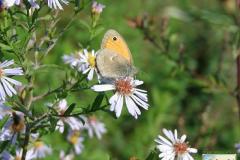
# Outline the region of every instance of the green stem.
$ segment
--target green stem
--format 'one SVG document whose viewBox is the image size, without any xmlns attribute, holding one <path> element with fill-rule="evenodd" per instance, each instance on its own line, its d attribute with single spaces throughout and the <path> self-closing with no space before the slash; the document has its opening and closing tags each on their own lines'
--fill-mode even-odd
<svg viewBox="0 0 240 160">
<path fill-rule="evenodd" d="M 26 128 L 24 142 L 22 148 L 23 149 L 22 156 L 21 160 L 25 160 L 26 158 L 27 151 L 27 147 L 29 142 L 31 132 L 30 129 L 29 125 L 27 123 Z"/>
</svg>

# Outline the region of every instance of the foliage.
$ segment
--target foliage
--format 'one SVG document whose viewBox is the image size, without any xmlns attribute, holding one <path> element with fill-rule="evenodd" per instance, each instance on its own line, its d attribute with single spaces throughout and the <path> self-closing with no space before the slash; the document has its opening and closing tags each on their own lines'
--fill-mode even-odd
<svg viewBox="0 0 240 160">
<path fill-rule="evenodd" d="M 27 0 L 22 2 L 28 7 L 17 6 L 2 10 L 0 14 L 0 61 L 14 59 L 17 66 L 22 67 L 25 75 L 13 77 L 25 84 L 19 90 L 18 95 L 11 98 L 6 104 L 14 109 L 24 113 L 28 128 L 33 133 L 40 133 L 39 138 L 53 148 L 53 153 L 45 159 L 59 159 L 59 153 L 62 149 L 68 152 L 73 146 L 65 140 L 68 133 L 65 129 L 63 134 L 55 131 L 58 119 L 61 117 L 53 107 L 49 107 L 48 103 L 55 105 L 62 99 L 68 99 L 68 108 L 62 116 L 69 117 L 76 117 L 84 124 L 85 120 L 78 115 L 90 116 L 95 115 L 105 123 L 107 132 L 101 140 L 94 138 L 85 140 L 83 152 L 77 157 L 88 160 L 123 159 L 140 159 L 153 160 L 158 159 L 159 152 L 154 141 L 161 132 L 162 128 L 176 129 L 183 134 L 187 134 L 191 146 L 198 149 L 198 154 L 193 158 L 200 159 L 202 153 L 236 153 L 234 145 L 240 141 L 240 109 L 238 102 L 239 85 L 237 79 L 240 75 L 237 63 L 239 54 L 239 9 L 234 0 L 209 1 L 203 0 L 160 1 L 150 0 L 114 1 L 104 0 L 98 1 L 106 6 L 101 14 L 94 14 L 91 7 L 93 1 L 87 0 L 75 0 L 64 6 L 64 10 L 54 10 L 47 7 L 43 0 L 39 4 L 41 8 L 32 10 Z M 109 102 L 110 93 L 96 93 L 89 88 L 98 83 L 96 79 L 92 81 L 88 81 L 85 74 L 81 74 L 76 70 L 63 63 L 62 57 L 83 49 L 93 50 L 97 51 L 100 47 L 101 40 L 104 32 L 112 27 L 123 35 L 132 53 L 134 62 L 139 71 L 137 78 L 144 80 L 143 88 L 148 91 L 150 108 L 146 111 L 142 110 L 141 116 L 136 120 L 124 109 L 120 118 L 116 118 L 115 114 L 109 111 Z M 12 154 L 15 149 L 7 142 L 2 142 L 0 146 L 0 150 L 10 149 Z M 0 123 L 1 129 L 9 117 L 5 117 Z M 24 137 L 20 137 L 20 145 L 24 146 L 25 133 Z"/>
</svg>

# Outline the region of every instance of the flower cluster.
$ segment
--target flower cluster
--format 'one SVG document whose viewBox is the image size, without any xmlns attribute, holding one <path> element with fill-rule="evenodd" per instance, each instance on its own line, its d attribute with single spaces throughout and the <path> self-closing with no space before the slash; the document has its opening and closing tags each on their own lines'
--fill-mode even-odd
<svg viewBox="0 0 240 160">
<path fill-rule="evenodd" d="M 24 135 L 26 126 L 24 116 L 25 116 L 22 112 L 14 111 L 7 107 L 8 106 L 1 105 L 0 107 L 5 110 L 4 115 L 1 112 L 2 116 L 6 116 L 6 115 L 10 116 L 10 117 L 3 127 L 0 133 L 0 142 L 6 141 L 10 141 L 12 145 L 16 145 L 17 141 L 17 138 L 21 136 L 23 133 Z M 26 155 L 26 159 L 30 160 L 32 159 L 36 159 L 43 158 L 47 155 L 51 153 L 51 148 L 49 147 L 40 140 L 38 134 L 31 134 L 31 146 L 28 150 Z M 22 149 L 17 148 L 16 151 L 15 155 L 12 155 L 6 150 L 1 153 L 0 156 L 1 159 L 21 159 L 22 155 Z"/>
<path fill-rule="evenodd" d="M 87 135 L 92 139 L 95 134 L 98 139 L 101 139 L 103 134 L 106 133 L 106 129 L 104 123 L 98 120 L 96 116 L 91 116 L 87 117 L 83 116 L 74 117 L 68 116 L 70 117 L 64 115 L 65 111 L 68 109 L 67 102 L 65 99 L 58 101 L 57 105 L 50 107 L 54 107 L 58 113 L 59 119 L 57 123 L 56 129 L 61 133 L 65 132 L 64 128 L 68 127 L 68 132 L 67 139 L 69 143 L 73 145 L 74 150 L 69 155 L 65 155 L 64 151 L 61 150 L 60 157 L 74 157 L 74 153 L 79 154 L 81 153 L 84 147 L 83 143 L 84 137 L 83 137 L 85 129 L 87 131 Z M 16 145 L 18 137 L 25 133 L 26 126 L 24 116 L 25 116 L 22 112 L 14 111 L 10 108 L 1 103 L 0 108 L 1 111 L 0 116 L 2 118 L 6 116 L 10 117 L 3 127 L 0 133 L 0 142 L 7 141 L 11 141 L 12 145 Z M 52 153 L 52 149 L 41 140 L 38 134 L 31 134 L 31 146 L 28 150 L 26 155 L 26 159 L 36 159 L 43 158 Z M 0 158 L 5 158 L 7 157 L 11 159 L 17 158 L 22 156 L 22 149 L 17 149 L 15 155 L 11 155 L 6 149 L 1 155 L 0 153 Z"/>
<path fill-rule="evenodd" d="M 89 137 L 92 138 L 95 134 L 98 139 L 101 139 L 103 134 L 107 132 L 106 131 L 105 124 L 98 120 L 96 116 L 93 115 L 88 117 L 82 115 L 73 117 L 74 116 L 71 116 L 65 115 L 65 111 L 68 109 L 68 105 L 66 99 L 62 99 L 54 106 L 55 105 L 50 106 L 55 108 L 58 113 L 59 119 L 57 123 L 56 130 L 57 130 L 61 133 L 64 133 L 66 125 L 67 127 L 68 125 L 68 133 L 67 138 L 68 142 L 74 146 L 74 150 L 76 154 L 80 154 L 82 151 L 84 147 L 83 143 L 84 139 L 83 135 L 85 130 L 87 131 Z M 75 154 L 70 154 L 73 155 Z"/>
<path fill-rule="evenodd" d="M 15 67 L 14 60 L 7 60 L 0 63 L 0 120 L 3 120 L 2 127 L 0 130 L 0 143 L 5 142 L 12 147 L 6 147 L 0 154 L 0 158 L 5 160 L 22 159 L 23 155 L 29 160 L 34 159 L 41 159 L 51 155 L 54 149 L 51 145 L 44 142 L 42 136 L 47 133 L 55 131 L 63 137 L 70 146 L 66 151 L 60 149 L 59 156 L 59 160 L 70 160 L 75 158 L 75 156 L 81 154 L 85 148 L 84 143 L 89 139 L 94 139 L 101 140 L 107 131 L 104 123 L 93 113 L 95 108 L 90 106 L 86 108 L 81 108 L 81 112 L 74 112 L 76 109 L 67 103 L 68 95 L 72 94 L 72 90 L 81 88 L 82 82 L 85 82 L 96 83 L 87 88 L 100 93 L 99 95 L 104 95 L 108 102 L 105 106 L 109 106 L 110 110 L 118 119 L 123 113 L 124 107 L 131 116 L 137 120 L 144 110 L 148 110 L 149 106 L 148 99 L 148 91 L 139 88 L 144 82 L 140 80 L 136 79 L 135 75 L 128 74 L 115 78 L 111 78 L 102 76 L 97 61 L 100 51 L 85 49 L 79 51 L 62 57 L 64 63 L 69 65 L 73 74 L 66 73 L 66 79 L 63 80 L 63 85 L 56 89 L 51 88 L 45 93 L 41 95 L 33 89 L 35 81 L 34 73 L 31 72 L 31 67 L 37 65 L 41 66 L 43 62 L 38 60 L 42 58 L 38 52 L 35 56 L 35 61 L 29 62 L 21 61 L 21 67 Z M 163 160 L 193 160 L 192 154 L 197 153 L 197 149 L 191 147 L 186 140 L 187 136 L 183 135 L 179 137 L 177 130 L 172 131 L 163 128 L 164 137 L 160 135 L 155 139 L 156 147 L 160 153 L 159 158 Z M 0 0 L 0 9 L 9 9 L 14 6 L 26 8 L 30 7 L 35 10 L 40 9 L 41 4 L 46 4 L 49 8 L 63 10 L 63 5 L 67 5 L 74 1 L 64 0 Z M 34 102 L 38 100 L 48 100 L 50 93 L 54 98 L 53 103 L 48 106 L 42 116 L 35 116 L 33 108 L 37 104 L 42 104 Z M 98 26 L 97 23 L 102 12 L 105 6 L 97 2 L 93 1 L 91 8 L 92 20 L 92 30 Z M 29 84 L 23 87 L 21 81 L 15 79 L 15 75 L 20 78 L 24 77 Z M 108 99 L 106 95 L 101 93 L 109 91 L 113 95 Z M 240 144 L 236 144 L 237 152 L 240 152 Z M 18 94 L 18 88 L 22 87 L 22 93 Z M 97 104 L 98 109 L 102 110 L 101 104 Z M 35 31 L 35 24 L 29 28 Z M 35 21 L 28 18 L 30 26 L 30 21 Z M 118 40 L 114 36 L 113 41 Z M 26 12 L 28 17 L 30 12 Z M 37 38 L 38 33 L 34 33 Z M 129 159 L 137 159 L 133 157 Z"/>
<path fill-rule="evenodd" d="M 133 78 L 134 77 L 122 77 L 114 80 L 109 81 L 109 83 L 99 84 L 92 86 L 92 89 L 97 92 L 112 91 L 110 90 L 114 91 L 114 95 L 109 99 L 110 106 L 110 110 L 115 112 L 116 113 L 116 117 L 120 117 L 124 103 L 125 101 L 127 108 L 128 112 L 134 117 L 137 119 L 140 114 L 141 114 L 141 110 L 138 108 L 141 107 L 146 110 L 147 110 L 149 106 L 148 101 L 147 95 L 147 91 L 140 89 L 137 88 L 137 86 L 142 85 L 143 81 L 138 80 Z M 71 67 L 76 69 L 84 74 L 88 74 L 87 79 L 92 81 L 93 77 L 95 71 L 96 74 L 99 82 L 101 82 L 101 77 L 102 76 L 98 75 L 98 72 L 96 64 L 96 59 L 97 53 L 95 53 L 93 49 L 92 52 L 88 52 L 85 48 L 82 52 L 80 51 L 75 54 L 67 55 L 63 55 L 63 59 L 65 63 L 70 65 Z"/>
</svg>

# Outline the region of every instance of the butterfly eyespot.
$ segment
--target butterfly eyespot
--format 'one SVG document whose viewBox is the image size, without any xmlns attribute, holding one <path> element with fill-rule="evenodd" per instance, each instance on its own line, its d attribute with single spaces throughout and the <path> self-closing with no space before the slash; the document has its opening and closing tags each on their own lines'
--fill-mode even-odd
<svg viewBox="0 0 240 160">
<path fill-rule="evenodd" d="M 113 41 L 116 41 L 117 39 L 117 37 L 113 37 Z"/>
</svg>

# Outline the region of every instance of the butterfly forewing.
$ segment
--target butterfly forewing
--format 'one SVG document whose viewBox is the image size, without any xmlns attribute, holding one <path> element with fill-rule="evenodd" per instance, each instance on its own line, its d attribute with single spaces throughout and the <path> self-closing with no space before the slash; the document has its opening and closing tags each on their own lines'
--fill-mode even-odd
<svg viewBox="0 0 240 160">
<path fill-rule="evenodd" d="M 102 39 L 101 49 L 107 49 L 111 50 L 116 53 L 120 55 L 128 61 L 128 63 L 132 64 L 132 56 L 130 51 L 125 41 L 122 37 L 117 31 L 113 30 L 108 30 L 105 34 L 103 40 Z"/>
</svg>

